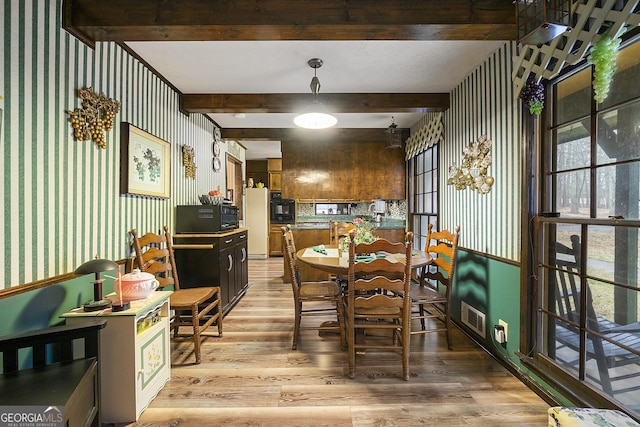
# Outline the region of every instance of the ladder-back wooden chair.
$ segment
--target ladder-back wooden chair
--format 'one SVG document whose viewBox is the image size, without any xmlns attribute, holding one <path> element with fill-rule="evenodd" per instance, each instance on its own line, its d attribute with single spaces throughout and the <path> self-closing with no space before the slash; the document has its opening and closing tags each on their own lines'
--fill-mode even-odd
<svg viewBox="0 0 640 427">
<path fill-rule="evenodd" d="M 433 259 L 432 263 L 424 267 L 418 274 L 418 280 L 412 283 L 409 295 L 413 305 L 413 319 L 420 319 L 420 329 L 413 329 L 411 334 L 421 334 L 435 332 L 445 332 L 448 348 L 452 348 L 451 330 L 452 324 L 451 320 L 450 305 L 459 236 L 461 226 L 457 226 L 452 234 L 449 230 L 433 231 L 433 224 L 429 224 L 425 249 L 425 253 L 429 253 Z M 444 288 L 441 292 L 440 287 Z"/>
<path fill-rule="evenodd" d="M 135 264 L 141 270 L 155 275 L 159 283 L 159 290 L 172 285 L 174 290 L 170 297 L 170 308 L 175 312 L 170 322 L 175 336 L 192 337 L 194 344 L 195 364 L 201 364 L 201 334 L 210 326 L 216 322 L 218 330 L 218 336 L 222 336 L 223 330 L 221 289 L 217 286 L 196 287 L 184 289 L 180 287 L 172 243 L 172 238 L 165 224 L 163 234 L 148 233 L 140 238 L 136 229 L 132 229 L 130 233 L 133 238 L 133 245 L 135 252 Z M 179 329 L 182 325 L 190 328 L 191 333 L 180 335 Z"/>
<path fill-rule="evenodd" d="M 295 244 L 291 227 L 288 225 L 281 228 L 283 237 L 285 264 L 289 267 L 294 300 L 295 316 L 292 346 L 292 350 L 296 350 L 301 330 L 322 330 L 339 331 L 341 344 L 341 348 L 346 348 L 346 342 L 344 332 L 344 314 L 340 287 L 335 281 L 301 282 Z M 326 321 L 318 325 L 301 325 L 303 317 L 319 316 L 324 317 L 333 312 L 337 317 L 337 323 Z"/>
<path fill-rule="evenodd" d="M 347 222 L 339 222 L 331 220 L 330 223 L 330 244 L 336 246 L 352 231 L 356 229 L 356 227 L 353 223 Z"/>
<path fill-rule="evenodd" d="M 369 349 L 400 351 L 402 356 L 402 379 L 409 380 L 409 365 L 411 318 L 411 303 L 408 294 L 411 278 L 411 258 L 413 234 L 408 231 L 404 242 L 392 243 L 384 239 L 379 239 L 370 244 L 364 243 L 354 244 L 355 232 L 352 232 L 349 251 L 348 288 L 346 302 L 346 322 L 349 368 L 348 377 L 355 378 L 356 353 Z M 392 338 L 390 342 L 387 336 L 367 338 L 367 331 L 390 332 Z M 403 263 L 389 257 L 393 254 L 405 258 Z M 358 339 L 363 335 L 364 339 Z"/>
<path fill-rule="evenodd" d="M 342 241 L 348 236 L 350 232 L 357 229 L 357 228 L 353 223 L 349 222 L 341 222 L 330 220 L 329 224 L 330 236 L 330 245 L 335 246 L 339 246 Z M 346 287 L 346 283 L 347 281 L 346 277 L 340 276 L 341 275 L 329 274 L 329 280 L 337 281 L 341 287 Z"/>
<path fill-rule="evenodd" d="M 581 335 L 585 336 L 586 359 L 595 361 L 598 375 L 594 376 L 587 371 L 585 375 L 589 376 L 602 387 L 603 391 L 610 395 L 626 393 L 640 389 L 638 382 L 640 375 L 640 324 L 620 325 L 597 314 L 593 304 L 593 299 L 587 279 L 582 279 L 580 272 L 581 243 L 578 235 L 570 235 L 571 248 L 559 242 L 555 242 L 555 255 L 556 275 L 552 278 L 556 285 L 550 290 L 555 298 L 556 313 L 563 321 L 556 319 L 551 320 L 556 324 L 553 331 L 556 344 L 553 350 L 553 357 L 560 362 L 577 370 L 580 359 Z M 580 307 L 585 304 L 585 324 L 581 327 Z M 628 364 L 628 369 L 618 369 Z"/>
</svg>

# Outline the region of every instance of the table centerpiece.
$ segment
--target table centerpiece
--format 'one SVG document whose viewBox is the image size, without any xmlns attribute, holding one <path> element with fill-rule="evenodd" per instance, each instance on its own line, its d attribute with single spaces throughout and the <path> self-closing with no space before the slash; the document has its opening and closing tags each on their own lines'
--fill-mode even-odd
<svg viewBox="0 0 640 427">
<path fill-rule="evenodd" d="M 372 243 L 380 238 L 373 234 L 373 228 L 369 222 L 364 220 L 361 218 L 354 218 L 353 223 L 356 227 L 354 239 L 355 244 L 366 243 Z M 348 256 L 349 247 L 351 240 L 350 235 L 347 235 L 344 239 L 340 241 L 339 246 L 339 250 L 341 254 Z"/>
</svg>

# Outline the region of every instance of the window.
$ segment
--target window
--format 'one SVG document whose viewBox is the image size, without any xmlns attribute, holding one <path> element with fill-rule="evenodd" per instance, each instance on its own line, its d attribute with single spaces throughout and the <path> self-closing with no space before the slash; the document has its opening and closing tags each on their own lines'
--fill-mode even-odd
<svg viewBox="0 0 640 427">
<path fill-rule="evenodd" d="M 609 95 L 601 105 L 592 99 L 592 68 L 588 66 L 553 82 L 550 88 L 553 104 L 543 149 L 545 158 L 541 194 L 544 198 L 542 211 L 558 212 L 561 216 L 538 218 L 535 239 L 538 256 L 535 268 L 536 312 L 535 357 L 547 367 L 551 379 L 590 399 L 604 398 L 636 416 L 640 416 L 640 319 L 639 278 L 640 274 L 638 229 L 640 224 L 640 84 L 640 43 L 636 42 L 620 50 L 617 61 L 617 69 Z"/>
<path fill-rule="evenodd" d="M 412 230 L 414 234 L 414 247 L 419 248 L 424 248 L 426 243 L 426 238 L 428 230 L 428 224 L 432 223 L 437 226 L 438 204 L 438 145 L 433 145 L 411 159 L 408 163 L 408 170 L 410 186 L 409 210 L 412 217 Z"/>
</svg>

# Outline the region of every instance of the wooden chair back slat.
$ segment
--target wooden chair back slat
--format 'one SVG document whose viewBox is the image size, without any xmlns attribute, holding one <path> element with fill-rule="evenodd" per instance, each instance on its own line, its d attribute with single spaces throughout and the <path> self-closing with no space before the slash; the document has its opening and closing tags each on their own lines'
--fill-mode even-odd
<svg viewBox="0 0 640 427">
<path fill-rule="evenodd" d="M 347 339 L 349 354 L 349 375 L 352 379 L 355 375 L 355 354 L 358 349 L 374 348 L 379 349 L 402 350 L 403 379 L 408 380 L 409 376 L 408 366 L 411 325 L 411 302 L 409 298 L 409 289 L 411 277 L 411 257 L 413 236 L 411 232 L 407 233 L 404 242 L 393 243 L 381 238 L 371 243 L 355 244 L 355 230 L 350 235 L 348 279 L 348 285 L 346 302 L 347 320 Z M 391 331 L 392 342 L 387 343 L 356 343 L 356 330 L 373 328 Z M 394 257 L 387 257 L 391 254 L 404 254 L 404 263 L 399 261 Z M 357 258 L 366 254 L 370 257 Z"/>
</svg>

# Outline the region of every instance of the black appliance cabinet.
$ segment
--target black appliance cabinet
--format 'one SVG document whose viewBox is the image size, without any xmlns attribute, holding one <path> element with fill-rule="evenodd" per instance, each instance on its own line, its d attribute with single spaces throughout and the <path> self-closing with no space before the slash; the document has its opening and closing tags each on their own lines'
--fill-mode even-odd
<svg viewBox="0 0 640 427">
<path fill-rule="evenodd" d="M 222 295 L 223 315 L 226 315 L 245 293 L 248 287 L 248 258 L 247 245 L 248 229 L 240 228 L 230 232 L 197 234 L 177 233 L 173 236 L 175 256 L 181 287 L 186 288 L 203 286 L 220 286 Z"/>
</svg>

